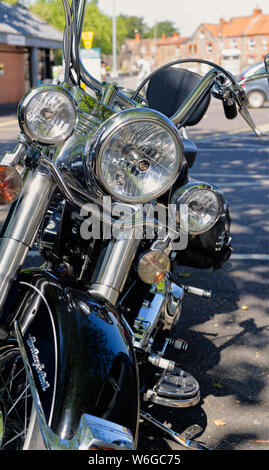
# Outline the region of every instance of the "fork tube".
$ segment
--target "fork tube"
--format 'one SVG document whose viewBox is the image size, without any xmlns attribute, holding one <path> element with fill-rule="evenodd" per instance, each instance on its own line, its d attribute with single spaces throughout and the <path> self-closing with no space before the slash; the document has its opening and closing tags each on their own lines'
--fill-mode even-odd
<svg viewBox="0 0 269 470">
<path fill-rule="evenodd" d="M 116 305 L 119 296 L 123 288 L 137 250 L 141 240 L 135 238 L 135 229 L 131 231 L 128 239 L 120 238 L 111 240 L 106 250 L 104 255 L 97 264 L 97 266 L 91 282 L 91 286 L 89 290 L 90 293 L 99 296 L 108 301 L 113 305 Z"/>
<path fill-rule="evenodd" d="M 0 239 L 0 310 L 2 309 L 12 283 L 16 277 L 19 269 L 23 263 L 29 250 L 33 244 L 38 230 L 45 213 L 55 187 L 55 183 L 46 175 L 34 171 L 30 176 L 25 185 L 23 192 L 12 211 L 9 221 Z"/>
</svg>

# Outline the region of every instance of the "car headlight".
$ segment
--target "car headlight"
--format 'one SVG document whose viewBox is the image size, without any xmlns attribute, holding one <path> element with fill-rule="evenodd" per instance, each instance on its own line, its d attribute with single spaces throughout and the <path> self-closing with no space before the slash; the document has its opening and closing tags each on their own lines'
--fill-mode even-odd
<svg viewBox="0 0 269 470">
<path fill-rule="evenodd" d="M 171 199 L 171 207 L 174 208 L 173 215 L 176 219 L 176 223 L 178 228 L 186 229 L 190 234 L 194 235 L 203 233 L 211 228 L 217 221 L 223 210 L 223 197 L 218 188 L 206 183 L 195 182 L 186 184 L 174 193 Z M 187 217 L 183 217 L 180 221 L 180 207 L 183 203 L 187 205 Z"/>
<path fill-rule="evenodd" d="M 91 162 L 94 158 L 96 174 L 103 188 L 112 196 L 121 201 L 134 203 L 152 201 L 167 191 L 176 179 L 181 166 L 183 151 L 178 131 L 166 117 L 156 111 L 147 109 L 133 109 L 123 111 L 113 116 L 101 126 L 96 137 L 89 150 Z"/>
<path fill-rule="evenodd" d="M 18 113 L 20 126 L 23 131 L 30 139 L 46 144 L 56 144 L 65 141 L 71 134 L 75 126 L 77 118 L 77 113 L 75 103 L 68 91 L 61 87 L 54 85 L 45 85 L 33 89 L 20 101 Z"/>
</svg>

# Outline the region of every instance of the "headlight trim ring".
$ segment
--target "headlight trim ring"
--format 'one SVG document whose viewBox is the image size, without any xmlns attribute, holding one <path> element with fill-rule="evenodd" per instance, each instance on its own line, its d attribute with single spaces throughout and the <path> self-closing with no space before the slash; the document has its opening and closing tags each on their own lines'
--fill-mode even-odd
<svg viewBox="0 0 269 470">
<path fill-rule="evenodd" d="M 103 124 L 98 131 L 94 140 L 90 145 L 88 151 L 90 166 L 93 159 L 94 168 L 97 178 L 105 191 L 117 200 L 128 203 L 144 203 L 152 201 L 168 191 L 176 179 L 182 166 L 183 158 L 183 145 L 177 129 L 168 118 L 157 111 L 146 108 L 136 108 L 123 111 L 114 115 Z M 130 196 L 114 192 L 108 184 L 103 174 L 102 163 L 104 154 L 115 136 L 129 126 L 141 126 L 145 124 L 158 127 L 162 132 L 166 132 L 174 147 L 175 151 L 175 167 L 173 170 L 173 175 L 161 189 L 155 192 L 156 194 L 149 193 L 149 194 L 137 196 Z M 143 157 L 139 163 L 143 162 Z"/>
<path fill-rule="evenodd" d="M 20 127 L 24 134 L 32 141 L 38 142 L 45 145 L 51 145 L 61 143 L 65 141 L 72 133 L 76 126 L 78 119 L 77 105 L 74 98 L 70 92 L 65 88 L 59 85 L 47 84 L 49 85 L 41 85 L 37 87 L 31 89 L 21 100 L 19 104 L 18 111 L 18 118 Z M 32 101 L 44 93 L 54 93 L 61 95 L 64 99 L 68 100 L 68 105 L 70 108 L 72 115 L 70 119 L 69 118 L 70 124 L 68 130 L 62 133 L 61 137 L 45 137 L 41 135 L 38 135 L 31 130 L 27 117 L 27 112 Z"/>
</svg>

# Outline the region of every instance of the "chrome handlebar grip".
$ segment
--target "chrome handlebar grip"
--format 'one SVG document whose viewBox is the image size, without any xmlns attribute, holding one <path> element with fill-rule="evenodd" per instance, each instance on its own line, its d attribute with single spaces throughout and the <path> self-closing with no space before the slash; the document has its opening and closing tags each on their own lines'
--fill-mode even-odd
<svg viewBox="0 0 269 470">
<path fill-rule="evenodd" d="M 218 70 L 214 68 L 207 73 L 180 107 L 177 111 L 170 119 L 178 128 L 183 126 L 185 121 L 187 120 L 194 111 L 194 109 L 209 91 L 214 84 L 216 78 L 219 74 Z"/>
<path fill-rule="evenodd" d="M 238 81 L 238 84 L 241 85 L 241 86 L 254 81 L 262 79 L 269 79 L 269 72 L 264 72 L 266 73 L 251 75 L 253 76 L 243 78 L 243 79 Z"/>
</svg>

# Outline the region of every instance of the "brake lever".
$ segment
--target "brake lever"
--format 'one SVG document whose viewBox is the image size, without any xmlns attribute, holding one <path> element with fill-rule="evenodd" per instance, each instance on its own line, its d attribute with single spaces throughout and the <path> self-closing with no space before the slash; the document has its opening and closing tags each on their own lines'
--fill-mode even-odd
<svg viewBox="0 0 269 470">
<path fill-rule="evenodd" d="M 254 132 L 256 136 L 260 137 L 262 134 L 260 130 L 256 126 L 249 112 L 248 107 L 248 99 L 246 94 L 242 87 L 239 84 L 235 85 L 235 83 L 231 89 L 231 84 L 227 78 L 220 75 L 217 80 L 213 89 L 212 90 L 212 95 L 216 98 L 222 100 L 225 114 L 228 119 L 232 119 L 236 116 L 237 112 L 235 108 L 237 107 L 240 114 Z"/>
<path fill-rule="evenodd" d="M 269 74 L 269 52 L 264 58 L 264 64 L 266 72 L 268 72 Z M 268 82 L 268 86 L 269 84 L 269 77 L 267 78 Z"/>
<path fill-rule="evenodd" d="M 256 127 L 255 123 L 250 114 L 248 108 L 248 99 L 244 90 L 239 88 L 239 85 L 238 87 L 235 91 L 234 95 L 238 106 L 238 110 L 240 114 L 254 132 L 257 137 L 261 137 L 262 136 L 262 132 Z"/>
</svg>

